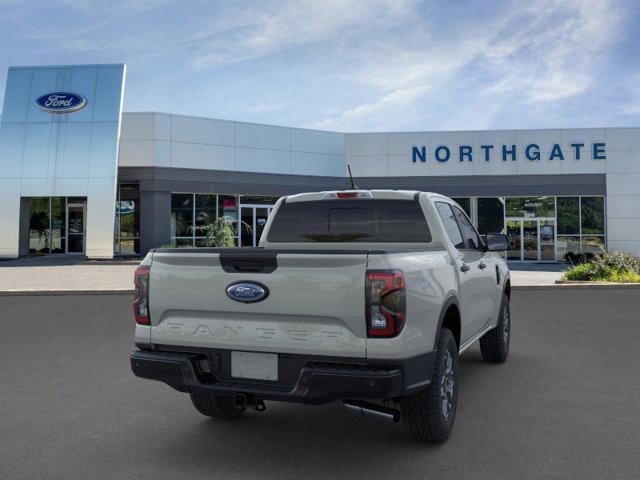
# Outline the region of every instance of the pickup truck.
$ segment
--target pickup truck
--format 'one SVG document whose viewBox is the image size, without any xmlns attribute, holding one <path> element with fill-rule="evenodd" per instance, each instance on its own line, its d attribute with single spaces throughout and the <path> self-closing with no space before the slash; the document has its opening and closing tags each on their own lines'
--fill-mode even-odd
<svg viewBox="0 0 640 480">
<path fill-rule="evenodd" d="M 458 397 L 458 355 L 479 339 L 482 356 L 487 362 L 505 362 L 510 344 L 510 278 L 507 265 L 499 251 L 507 250 L 507 237 L 498 233 L 480 236 L 460 206 L 446 196 L 422 191 L 352 190 L 295 194 L 278 200 L 256 248 L 161 248 L 150 251 L 135 272 L 135 351 L 130 356 L 132 371 L 139 377 L 161 381 L 179 391 L 188 393 L 197 411 L 217 419 L 236 419 L 248 409 L 265 410 L 265 400 L 322 404 L 338 400 L 355 411 L 403 422 L 417 441 L 445 442 L 453 427 Z"/>
</svg>

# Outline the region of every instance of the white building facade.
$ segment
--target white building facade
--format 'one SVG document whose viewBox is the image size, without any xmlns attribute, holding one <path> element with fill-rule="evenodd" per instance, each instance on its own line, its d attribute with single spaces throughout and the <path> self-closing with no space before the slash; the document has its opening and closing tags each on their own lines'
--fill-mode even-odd
<svg viewBox="0 0 640 480">
<path fill-rule="evenodd" d="M 481 233 L 504 232 L 511 238 L 508 259 L 526 261 L 560 261 L 568 255 L 618 249 L 640 254 L 640 128 L 622 128 L 425 132 L 341 133 L 160 113 L 120 113 L 125 66 L 58 67 L 55 82 L 31 81 L 27 94 L 9 84 L 28 69 L 11 69 L 0 127 L 0 220 L 5 227 L 0 232 L 0 256 L 11 257 L 30 254 L 83 253 L 93 258 L 141 254 L 159 245 L 207 246 L 201 227 L 224 215 L 235 227 L 237 245 L 254 246 L 278 196 L 312 190 L 340 189 L 348 187 L 347 168 L 349 164 L 360 188 L 414 189 L 439 192 L 455 198 L 464 208 Z M 87 103 L 77 110 L 63 113 L 43 112 L 37 101 L 55 91 L 83 97 Z M 95 70 L 94 84 L 74 80 L 82 68 Z M 102 112 L 100 97 L 109 98 L 108 115 Z M 121 74 L 100 83 L 104 70 Z"/>
</svg>

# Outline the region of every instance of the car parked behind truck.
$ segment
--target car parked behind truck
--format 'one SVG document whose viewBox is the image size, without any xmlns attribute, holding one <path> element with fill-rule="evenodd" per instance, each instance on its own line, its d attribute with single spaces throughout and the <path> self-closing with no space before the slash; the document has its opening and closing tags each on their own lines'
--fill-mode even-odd
<svg viewBox="0 0 640 480">
<path fill-rule="evenodd" d="M 459 205 L 445 196 L 422 191 L 353 190 L 298 194 L 280 198 L 268 220 L 257 248 L 163 248 L 150 251 L 136 271 L 134 310 L 136 322 L 135 342 L 138 350 L 131 354 L 131 369 L 139 377 L 162 381 L 179 391 L 188 393 L 197 411 L 216 419 L 237 419 L 249 408 L 264 410 L 265 400 L 322 404 L 339 400 L 355 411 L 403 421 L 415 439 L 442 443 L 452 431 L 458 403 L 458 355 L 479 339 L 484 360 L 503 363 L 508 356 L 510 340 L 510 278 L 507 264 L 499 253 L 507 248 L 507 238 L 499 233 L 481 237 Z"/>
</svg>

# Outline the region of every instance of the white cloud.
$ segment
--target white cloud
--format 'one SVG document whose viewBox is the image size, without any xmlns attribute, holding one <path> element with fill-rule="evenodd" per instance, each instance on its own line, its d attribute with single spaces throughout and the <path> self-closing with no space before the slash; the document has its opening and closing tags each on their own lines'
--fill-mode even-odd
<svg viewBox="0 0 640 480">
<path fill-rule="evenodd" d="M 332 118 L 317 122 L 312 125 L 313 128 L 326 129 L 332 129 L 341 124 L 349 124 L 354 121 L 357 122 L 362 118 L 384 115 L 387 111 L 407 106 L 414 100 L 418 98 L 425 93 L 428 88 L 427 86 L 419 86 L 411 88 L 401 88 L 391 92 L 374 102 L 362 104 L 354 108 L 339 114 L 338 118 Z"/>
<path fill-rule="evenodd" d="M 389 117 L 396 118 L 406 111 L 407 103 L 406 96 L 395 93 L 406 91 L 419 92 L 410 99 L 418 99 L 428 114 L 430 102 L 441 107 L 441 98 L 448 98 L 451 109 L 444 123 L 448 125 L 455 124 L 457 105 L 455 95 L 456 89 L 466 85 L 476 93 L 472 105 L 463 105 L 460 128 L 487 128 L 492 120 L 485 112 L 499 112 L 499 104 L 518 102 L 522 105 L 540 105 L 569 98 L 587 91 L 591 85 L 596 63 L 594 59 L 613 42 L 622 16 L 621 10 L 610 0 L 572 1 L 538 0 L 520 9 L 517 4 L 500 10 L 500 15 L 477 22 L 475 18 L 457 26 L 460 35 L 450 37 L 433 45 L 426 43 L 409 50 L 405 39 L 387 48 L 388 62 L 371 62 L 355 74 L 358 81 L 369 86 L 374 98 L 316 123 L 325 127 L 348 130 L 359 129 L 364 125 L 376 127 L 368 117 L 374 111 L 387 113 L 376 122 L 381 127 Z M 428 38 L 439 25 L 431 23 L 426 31 L 416 30 L 416 34 Z M 471 121 L 467 113 L 474 103 L 479 114 Z"/>
<path fill-rule="evenodd" d="M 492 94 L 509 95 L 518 94 L 531 102 L 552 102 L 584 92 L 591 84 L 591 73 L 594 68 L 593 58 L 612 41 L 616 34 L 616 25 L 621 19 L 620 12 L 607 0 L 582 1 L 576 0 L 565 2 L 540 1 L 533 13 L 528 16 L 528 22 L 517 30 L 490 44 L 486 56 L 491 61 L 495 77 L 501 78 L 486 90 Z"/>
<path fill-rule="evenodd" d="M 299 1 L 292 0 L 268 4 L 263 11 L 257 12 L 253 10 L 234 12 L 233 18 L 229 18 L 220 25 L 213 25 L 198 32 L 195 37 L 202 46 L 193 63 L 199 68 L 224 65 L 261 57 L 284 49 L 321 42 L 334 43 L 336 36 L 348 35 L 349 29 L 358 29 L 369 26 L 382 16 L 398 16 L 403 14 L 411 2 L 387 0 L 325 0 L 321 1 L 309 0 Z"/>
</svg>

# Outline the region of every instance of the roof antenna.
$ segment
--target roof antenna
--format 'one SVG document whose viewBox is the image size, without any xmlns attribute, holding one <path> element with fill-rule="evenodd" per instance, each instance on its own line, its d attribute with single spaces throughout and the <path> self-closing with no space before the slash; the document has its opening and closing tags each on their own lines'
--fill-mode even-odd
<svg viewBox="0 0 640 480">
<path fill-rule="evenodd" d="M 351 171 L 350 165 L 348 163 L 347 166 L 352 190 L 357 190 L 358 188 L 355 184 Z"/>
</svg>

